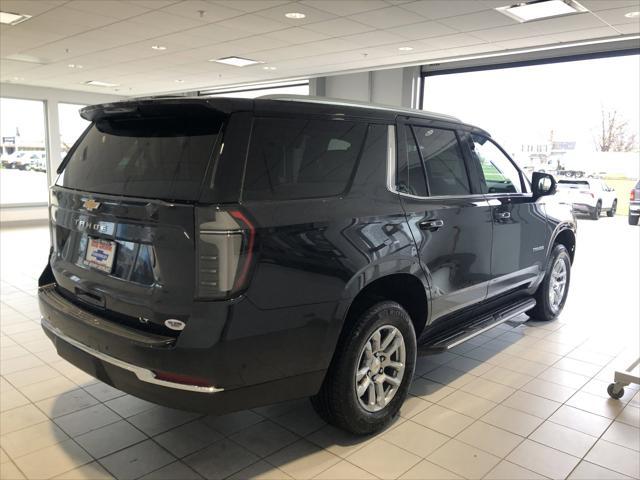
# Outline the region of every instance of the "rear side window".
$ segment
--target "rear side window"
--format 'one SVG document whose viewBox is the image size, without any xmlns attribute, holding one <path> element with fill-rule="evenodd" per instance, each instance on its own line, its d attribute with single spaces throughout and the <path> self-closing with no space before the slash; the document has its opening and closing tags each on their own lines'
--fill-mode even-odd
<svg viewBox="0 0 640 480">
<path fill-rule="evenodd" d="M 398 163 L 397 178 L 397 188 L 399 192 L 422 197 L 428 196 L 427 190 L 426 179 L 421 157 L 412 131 L 410 126 L 405 126 L 406 150 L 406 161 L 399 159 Z"/>
<path fill-rule="evenodd" d="M 426 169 L 429 192 L 430 196 L 450 196 L 467 195 L 471 193 L 466 169 L 461 149 L 455 131 L 428 127 L 419 127 L 413 126 L 418 146 L 423 158 Z"/>
<path fill-rule="evenodd" d="M 424 197 L 429 196 L 454 196 L 467 195 L 471 193 L 469 181 L 461 149 L 455 131 L 429 127 L 414 126 L 412 127 L 406 126 L 406 140 L 407 160 L 406 165 L 399 165 L 398 172 L 398 191 Z"/>
<path fill-rule="evenodd" d="M 91 126 L 75 149 L 57 183 L 63 187 L 99 193 L 173 200 L 197 200 L 222 122 L 219 117 L 195 115 L 177 115 L 168 117 L 126 117 L 102 119 Z"/>
<path fill-rule="evenodd" d="M 346 121 L 319 120 L 315 119 L 255 118 L 247 163 L 243 188 L 243 200 L 280 200 L 335 196 L 345 192 L 353 173 L 364 141 L 367 125 Z"/>
</svg>

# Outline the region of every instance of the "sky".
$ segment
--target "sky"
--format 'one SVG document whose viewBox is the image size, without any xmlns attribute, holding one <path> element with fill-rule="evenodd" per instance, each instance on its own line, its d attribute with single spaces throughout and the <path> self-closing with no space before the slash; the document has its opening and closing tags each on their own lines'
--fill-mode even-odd
<svg viewBox="0 0 640 480">
<path fill-rule="evenodd" d="M 474 124 L 486 130 L 510 153 L 516 153 L 522 144 L 546 143 L 553 129 L 555 141 L 576 141 L 576 152 L 595 152 L 593 135 L 601 120 L 601 106 L 608 110 L 616 110 L 629 122 L 631 131 L 638 132 L 640 122 L 640 55 L 630 55 L 606 58 L 540 65 L 427 77 L 425 82 L 424 109 L 453 115 L 468 123 Z"/>
</svg>

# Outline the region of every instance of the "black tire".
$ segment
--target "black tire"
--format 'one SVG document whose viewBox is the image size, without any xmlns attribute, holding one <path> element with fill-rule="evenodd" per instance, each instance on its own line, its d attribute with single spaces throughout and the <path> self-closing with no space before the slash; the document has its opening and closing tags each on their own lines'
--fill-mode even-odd
<svg viewBox="0 0 640 480">
<path fill-rule="evenodd" d="M 608 217 L 612 217 L 615 215 L 617 208 L 617 200 L 614 200 L 612 204 L 612 207 L 607 211 L 607 215 Z"/>
<path fill-rule="evenodd" d="M 594 208 L 591 213 L 591 217 L 593 220 L 597 220 L 600 218 L 602 207 L 601 201 L 599 200 Z"/>
<path fill-rule="evenodd" d="M 415 367 L 416 357 L 416 337 L 411 318 L 400 304 L 390 301 L 383 301 L 372 306 L 357 318 L 354 323 L 343 332 L 336 348 L 333 359 L 319 393 L 310 400 L 317 413 L 327 422 L 354 434 L 361 435 L 370 434 L 381 430 L 393 420 L 405 400 Z M 397 328 L 402 335 L 405 345 L 406 356 L 404 373 L 396 392 L 387 405 L 380 410 L 373 412 L 368 411 L 361 405 L 356 392 L 356 382 L 355 375 L 363 348 L 373 333 L 381 327 L 387 325 Z"/>
<path fill-rule="evenodd" d="M 611 398 L 618 400 L 623 397 L 625 393 L 624 388 L 620 388 L 617 393 L 614 391 L 615 387 L 615 383 L 610 383 L 607 388 L 607 392 Z"/>
<path fill-rule="evenodd" d="M 628 221 L 629 225 L 632 225 L 637 226 L 640 218 L 640 216 L 634 215 L 629 215 L 628 217 Z"/>
<path fill-rule="evenodd" d="M 555 244 L 550 256 L 543 280 L 535 293 L 536 305 L 533 309 L 527 312 L 532 320 L 549 321 L 556 319 L 561 313 L 567 298 L 570 285 L 571 271 L 571 262 L 569 254 L 564 245 L 560 244 Z M 549 299 L 549 292 L 551 280 L 551 271 L 559 258 L 565 263 L 566 275 L 566 283 L 562 300 L 557 308 L 553 308 Z"/>
</svg>

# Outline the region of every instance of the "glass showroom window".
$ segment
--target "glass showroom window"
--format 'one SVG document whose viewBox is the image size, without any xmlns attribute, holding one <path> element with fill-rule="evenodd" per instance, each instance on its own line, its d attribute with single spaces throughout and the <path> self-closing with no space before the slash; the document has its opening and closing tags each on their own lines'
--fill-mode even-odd
<svg viewBox="0 0 640 480">
<path fill-rule="evenodd" d="M 84 131 L 90 123 L 80 116 L 79 110 L 85 107 L 85 105 L 64 103 L 59 103 L 58 108 L 60 139 L 61 157 L 58 161 L 52 162 L 52 168 L 56 168 L 60 161 L 62 160 L 78 138 Z"/>
<path fill-rule="evenodd" d="M 425 110 L 452 114 L 467 122 L 485 127 L 514 160 L 528 172 L 536 170 L 549 172 L 562 176 L 590 176 L 624 178 L 626 182 L 619 183 L 620 195 L 625 197 L 640 173 L 638 164 L 640 119 L 638 106 L 640 102 L 640 55 L 623 55 L 611 57 L 437 75 L 427 75 L 424 82 L 423 103 Z"/>
<path fill-rule="evenodd" d="M 6 206 L 42 203 L 48 202 L 46 132 L 44 102 L 40 101 L 5 98 L 0 98 L 0 134 L 1 138 L 0 205 Z"/>
</svg>

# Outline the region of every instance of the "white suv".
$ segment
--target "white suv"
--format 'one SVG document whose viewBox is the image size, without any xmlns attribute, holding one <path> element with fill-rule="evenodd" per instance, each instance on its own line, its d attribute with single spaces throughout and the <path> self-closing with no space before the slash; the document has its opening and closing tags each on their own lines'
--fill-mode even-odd
<svg viewBox="0 0 640 480">
<path fill-rule="evenodd" d="M 608 217 L 614 217 L 617 207 L 617 199 L 615 190 L 607 185 L 604 181 L 597 179 L 562 179 L 558 181 L 558 193 L 560 197 L 566 199 L 567 203 L 571 203 L 573 210 L 577 213 L 587 214 L 593 219 L 597 220 L 600 216 L 602 211 L 606 211 Z"/>
</svg>

